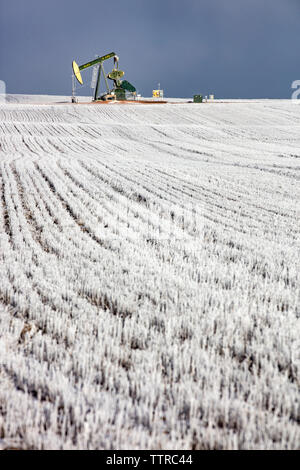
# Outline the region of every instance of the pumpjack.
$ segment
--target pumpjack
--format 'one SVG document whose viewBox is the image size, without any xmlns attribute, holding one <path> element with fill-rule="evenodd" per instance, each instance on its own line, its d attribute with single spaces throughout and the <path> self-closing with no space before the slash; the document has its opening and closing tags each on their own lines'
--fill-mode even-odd
<svg viewBox="0 0 300 470">
<path fill-rule="evenodd" d="M 126 100 L 126 92 L 129 92 L 134 95 L 136 94 L 136 88 L 132 84 L 125 80 L 121 80 L 124 75 L 124 71 L 119 70 L 119 57 L 113 52 L 105 55 L 79 66 L 74 60 L 72 63 L 73 75 L 82 86 L 83 82 L 81 75 L 81 71 L 94 66 L 98 66 L 96 85 L 94 91 L 93 101 L 97 101 L 102 100 L 102 101 L 117 100 Z M 114 66 L 112 71 L 106 75 L 104 69 L 103 62 L 113 57 L 114 62 Z M 100 94 L 100 87 L 101 75 L 103 76 L 106 88 L 106 92 Z M 107 78 L 113 81 L 113 86 L 110 90 L 108 83 Z M 73 94 L 72 102 L 74 97 L 74 92 Z"/>
</svg>

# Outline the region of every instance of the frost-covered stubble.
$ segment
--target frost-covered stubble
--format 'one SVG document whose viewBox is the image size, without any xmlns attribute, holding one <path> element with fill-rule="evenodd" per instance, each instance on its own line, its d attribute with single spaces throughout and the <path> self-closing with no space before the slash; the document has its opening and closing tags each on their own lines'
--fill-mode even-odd
<svg viewBox="0 0 300 470">
<path fill-rule="evenodd" d="M 5 448 L 172 449 L 300 448 L 299 382 L 300 378 L 299 204 L 300 118 L 296 108 L 288 103 L 267 102 L 248 104 L 106 106 L 37 105 L 15 104 L 0 106 L 0 166 L 1 170 L 0 241 L 1 246 L 0 281 L 0 445 Z"/>
</svg>

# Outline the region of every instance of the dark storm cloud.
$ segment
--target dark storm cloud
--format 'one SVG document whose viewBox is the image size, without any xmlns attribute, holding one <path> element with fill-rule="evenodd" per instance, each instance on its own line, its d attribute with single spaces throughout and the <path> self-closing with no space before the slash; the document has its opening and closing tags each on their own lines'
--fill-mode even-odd
<svg viewBox="0 0 300 470">
<path fill-rule="evenodd" d="M 300 0 L 187 0 L 180 2 L 176 0 L 116 0 L 112 2 L 95 0 L 75 0 L 71 1 L 55 0 L 10 0 L 1 2 L 0 11 L 0 79 L 6 81 L 8 93 L 23 93 L 70 94 L 71 82 L 71 62 L 74 58 L 80 63 L 92 59 L 95 55 L 115 51 L 120 57 L 120 66 L 125 69 L 127 79 L 133 83 L 143 95 L 149 95 L 159 81 L 168 96 L 189 96 L 199 92 L 205 94 L 213 92 L 219 97 L 290 97 L 290 82 L 300 78 L 298 46 L 299 40 Z M 87 86 L 81 90 L 81 94 L 89 94 L 91 89 Z M 87 71 L 84 75 L 85 84 L 89 83 L 89 75 Z"/>
</svg>

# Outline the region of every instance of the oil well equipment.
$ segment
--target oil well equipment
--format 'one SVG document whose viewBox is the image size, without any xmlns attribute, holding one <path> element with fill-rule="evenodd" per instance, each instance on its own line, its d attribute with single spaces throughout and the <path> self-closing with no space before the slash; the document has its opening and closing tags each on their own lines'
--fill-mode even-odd
<svg viewBox="0 0 300 470">
<path fill-rule="evenodd" d="M 125 72 L 119 69 L 119 57 L 113 52 L 104 55 L 96 58 L 82 65 L 78 65 L 75 60 L 72 62 L 73 76 L 82 86 L 83 83 L 81 71 L 91 67 L 96 67 L 96 77 L 93 97 L 93 101 L 111 101 L 115 100 L 120 101 L 126 100 L 128 95 L 135 98 L 136 92 L 136 88 L 126 80 L 122 80 Z M 113 59 L 114 61 L 114 65 L 112 71 L 106 75 L 103 64 L 106 60 Z M 100 86 L 101 76 L 103 76 L 105 87 L 105 92 L 100 93 Z M 111 80 L 113 84 L 112 88 L 110 88 L 107 79 Z M 74 85 L 73 88 L 72 102 L 74 97 Z"/>
</svg>

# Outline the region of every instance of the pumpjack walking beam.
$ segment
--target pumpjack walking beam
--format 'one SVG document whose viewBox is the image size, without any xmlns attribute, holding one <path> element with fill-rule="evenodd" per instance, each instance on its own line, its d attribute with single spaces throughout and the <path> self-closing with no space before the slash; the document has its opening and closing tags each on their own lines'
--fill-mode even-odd
<svg viewBox="0 0 300 470">
<path fill-rule="evenodd" d="M 116 56 L 115 52 L 112 52 L 110 53 L 100 57 L 98 57 L 92 61 L 86 63 L 80 66 L 79 65 L 79 70 L 83 70 L 91 66 L 95 65 L 100 62 L 102 62 L 115 56 Z M 73 62 L 75 62 L 74 60 Z"/>
</svg>

